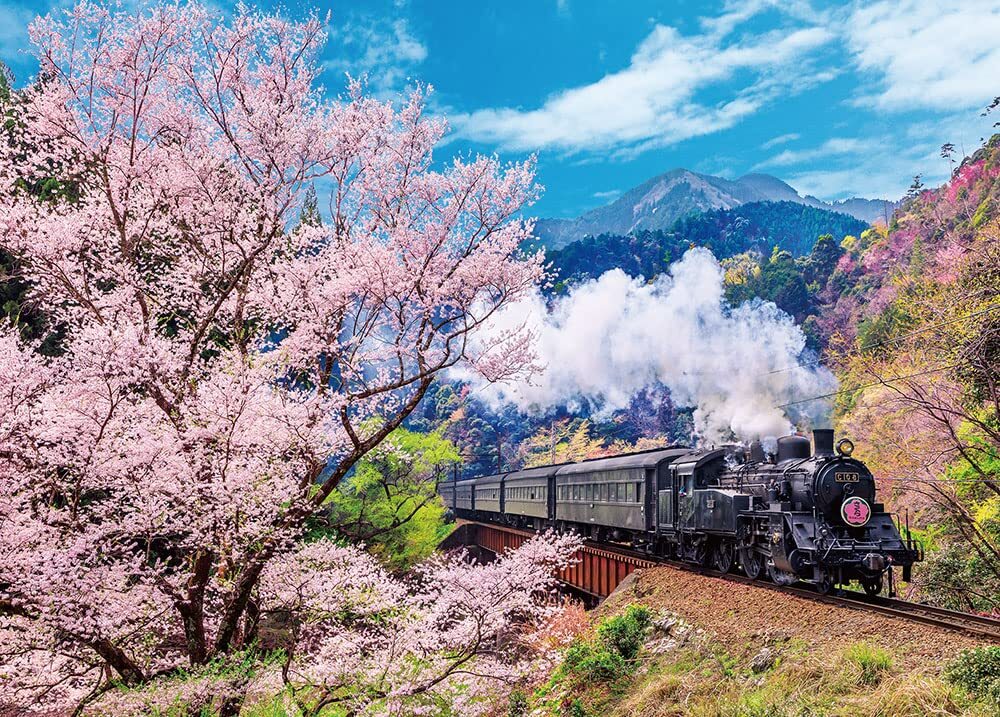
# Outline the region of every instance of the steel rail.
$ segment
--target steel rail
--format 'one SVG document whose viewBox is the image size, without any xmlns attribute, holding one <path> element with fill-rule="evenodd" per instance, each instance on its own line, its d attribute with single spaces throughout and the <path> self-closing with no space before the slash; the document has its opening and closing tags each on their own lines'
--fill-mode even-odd
<svg viewBox="0 0 1000 717">
<path fill-rule="evenodd" d="M 879 596 L 870 596 L 853 590 L 842 590 L 836 593 L 823 594 L 804 586 L 784 586 L 734 573 L 726 573 L 677 560 L 657 557 L 623 547 L 617 546 L 611 550 L 623 555 L 631 555 L 664 566 L 772 590 L 823 603 L 895 617 L 988 639 L 1000 643 L 1000 619 L 971 613 L 967 613 L 910 601 Z M 603 550 L 609 550 L 608 544 L 599 544 Z"/>
<path fill-rule="evenodd" d="M 835 593 L 823 594 L 802 585 L 783 586 L 761 579 L 754 579 L 735 573 L 723 573 L 714 569 L 674 559 L 661 557 L 620 545 L 600 542 L 588 539 L 583 541 L 584 548 L 598 555 L 612 555 L 627 559 L 638 568 L 662 566 L 771 590 L 822 603 L 863 611 L 871 612 L 953 631 L 962 632 L 980 639 L 984 638 L 1000 644 L 1000 619 L 893 598 L 874 596 L 851 590 L 841 590 Z M 536 534 L 532 531 L 490 522 L 466 521 L 475 524 L 479 524 L 527 537 Z"/>
</svg>

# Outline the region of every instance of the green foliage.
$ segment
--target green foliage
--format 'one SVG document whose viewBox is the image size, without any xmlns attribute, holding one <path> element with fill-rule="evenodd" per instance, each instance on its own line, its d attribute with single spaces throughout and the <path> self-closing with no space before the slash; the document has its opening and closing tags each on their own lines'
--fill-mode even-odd
<svg viewBox="0 0 1000 717">
<path fill-rule="evenodd" d="M 598 638 L 604 645 L 627 661 L 631 661 L 635 659 L 643 643 L 645 633 L 651 623 L 652 617 L 648 608 L 637 605 L 629 605 L 623 614 L 609 619 L 600 624 L 597 631 Z"/>
<path fill-rule="evenodd" d="M 383 445 L 359 463 L 327 501 L 328 523 L 316 529 L 323 533 L 331 529 L 339 536 L 357 542 L 363 542 L 392 570 L 403 570 L 429 557 L 449 531 L 444 521 L 445 507 L 437 494 L 437 482 L 450 476 L 451 467 L 460 460 L 455 446 L 438 432 L 421 433 L 401 428 L 393 432 Z"/>
<path fill-rule="evenodd" d="M 726 298 L 732 305 L 758 298 L 774 302 L 777 306 L 801 322 L 814 310 L 813 300 L 805 281 L 806 272 L 805 267 L 809 260 L 796 261 L 790 253 L 775 246 L 768 260 L 760 263 L 757 270 L 748 273 L 743 283 L 727 285 Z M 812 273 L 818 272 L 819 261 L 814 264 L 808 264 Z"/>
<path fill-rule="evenodd" d="M 847 215 L 790 202 L 751 202 L 732 209 L 708 211 L 680 219 L 668 230 L 642 231 L 626 236 L 606 234 L 584 237 L 548 254 L 558 275 L 558 285 L 564 291 L 567 282 L 594 278 L 611 269 L 618 268 L 633 276 L 652 277 L 662 272 L 692 246 L 706 246 L 721 260 L 751 250 L 761 252 L 777 246 L 795 256 L 809 255 L 818 237 L 830 236 L 835 250 L 843 236 L 862 232 L 867 224 Z M 812 272 L 817 273 L 833 266 L 829 261 L 830 249 L 824 244 Z"/>
<path fill-rule="evenodd" d="M 314 227 L 318 227 L 322 225 L 322 221 L 318 206 L 318 202 L 317 193 L 314 185 L 310 184 L 306 191 L 300 213 L 298 224 L 299 226 Z"/>
<path fill-rule="evenodd" d="M 527 717 L 530 707 L 527 695 L 523 691 L 518 689 L 513 691 L 509 697 L 508 712 L 507 710 L 508 717 Z"/>
<path fill-rule="evenodd" d="M 945 676 L 948 681 L 977 698 L 983 699 L 1000 709 L 1000 647 L 990 646 L 961 651 L 958 657 L 947 666 Z"/>
<path fill-rule="evenodd" d="M 974 228 L 979 228 L 989 220 L 993 214 L 993 201 L 991 197 L 988 197 L 981 202 L 972 218 L 972 224 Z"/>
<path fill-rule="evenodd" d="M 566 676 L 582 684 L 590 682 L 611 682 L 628 673 L 628 667 L 620 653 L 612 651 L 604 645 L 579 640 L 571 644 L 566 653 L 560 668 L 560 676 Z"/>
<path fill-rule="evenodd" d="M 650 611 L 645 606 L 629 605 L 622 614 L 604 619 L 597 627 L 596 638 L 589 640 L 578 639 L 571 644 L 557 673 L 557 677 L 566 678 L 572 683 L 583 685 L 594 683 L 610 683 L 632 673 L 647 630 L 652 618 Z"/>
<path fill-rule="evenodd" d="M 857 334 L 857 345 L 864 348 L 867 354 L 884 355 L 887 349 L 892 348 L 892 338 L 905 331 L 912 323 L 902 307 L 894 302 L 879 314 L 865 319 L 859 324 Z"/>
<path fill-rule="evenodd" d="M 892 656 L 885 650 L 865 642 L 859 642 L 849 647 L 844 656 L 847 661 L 857 667 L 859 671 L 858 682 L 862 685 L 874 686 L 880 683 L 883 677 L 892 667 Z"/>
</svg>

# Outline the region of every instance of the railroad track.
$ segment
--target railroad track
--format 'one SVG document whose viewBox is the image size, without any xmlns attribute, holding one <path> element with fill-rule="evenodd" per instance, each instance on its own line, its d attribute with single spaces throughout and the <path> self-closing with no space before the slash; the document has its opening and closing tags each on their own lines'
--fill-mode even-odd
<svg viewBox="0 0 1000 717">
<path fill-rule="evenodd" d="M 799 586 L 782 586 L 762 580 L 753 580 L 745 576 L 733 573 L 722 573 L 716 570 L 704 568 L 675 560 L 652 557 L 644 553 L 587 541 L 593 547 L 634 557 L 652 564 L 661 565 L 744 584 L 748 584 L 828 604 L 881 614 L 959 632 L 1000 643 L 1000 619 L 973 614 L 892 598 L 878 596 L 872 597 L 860 592 L 847 590 L 834 594 L 823 595 L 810 588 Z"/>
</svg>

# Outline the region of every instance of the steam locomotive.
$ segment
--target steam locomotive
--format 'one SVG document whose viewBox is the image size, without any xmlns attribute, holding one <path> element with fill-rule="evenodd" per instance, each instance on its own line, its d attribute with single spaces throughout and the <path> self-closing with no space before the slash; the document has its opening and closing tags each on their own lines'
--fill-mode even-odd
<svg viewBox="0 0 1000 717">
<path fill-rule="evenodd" d="M 559 531 L 573 530 L 594 541 L 623 544 L 657 556 L 673 558 L 727 572 L 738 566 L 752 579 L 768 576 L 774 583 L 812 582 L 821 593 L 856 580 L 870 596 L 886 588 L 893 594 L 893 568 L 901 568 L 903 580 L 909 580 L 913 563 L 923 559 L 921 544 L 911 538 L 908 526 L 902 529 L 876 500 L 875 480 L 863 462 L 851 457 L 854 445 L 844 438 L 835 447 L 833 430 L 814 430 L 815 451 L 803 435 L 782 436 L 767 451 L 761 443 L 700 450 L 677 446 L 579 462 L 545 466 L 470 479 L 443 481 L 438 489 L 447 506 L 459 517 L 535 530 L 552 527 Z"/>
</svg>

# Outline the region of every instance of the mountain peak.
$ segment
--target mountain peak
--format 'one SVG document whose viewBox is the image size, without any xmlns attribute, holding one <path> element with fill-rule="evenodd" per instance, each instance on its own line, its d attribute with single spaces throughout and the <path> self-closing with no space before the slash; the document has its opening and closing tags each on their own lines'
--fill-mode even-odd
<svg viewBox="0 0 1000 717">
<path fill-rule="evenodd" d="M 831 204 L 809 196 L 803 197 L 791 186 L 777 177 L 760 173 L 750 173 L 733 180 L 700 173 L 679 167 L 656 176 L 624 193 L 610 204 L 590 210 L 576 219 L 541 219 L 536 223 L 535 234 L 549 248 L 558 248 L 586 236 L 606 233 L 623 235 L 642 230 L 668 229 L 679 218 L 714 209 L 730 209 L 748 202 L 771 201 L 788 201 L 847 214 L 868 222 L 890 215 L 895 205 L 883 200 L 853 199 Z"/>
</svg>

